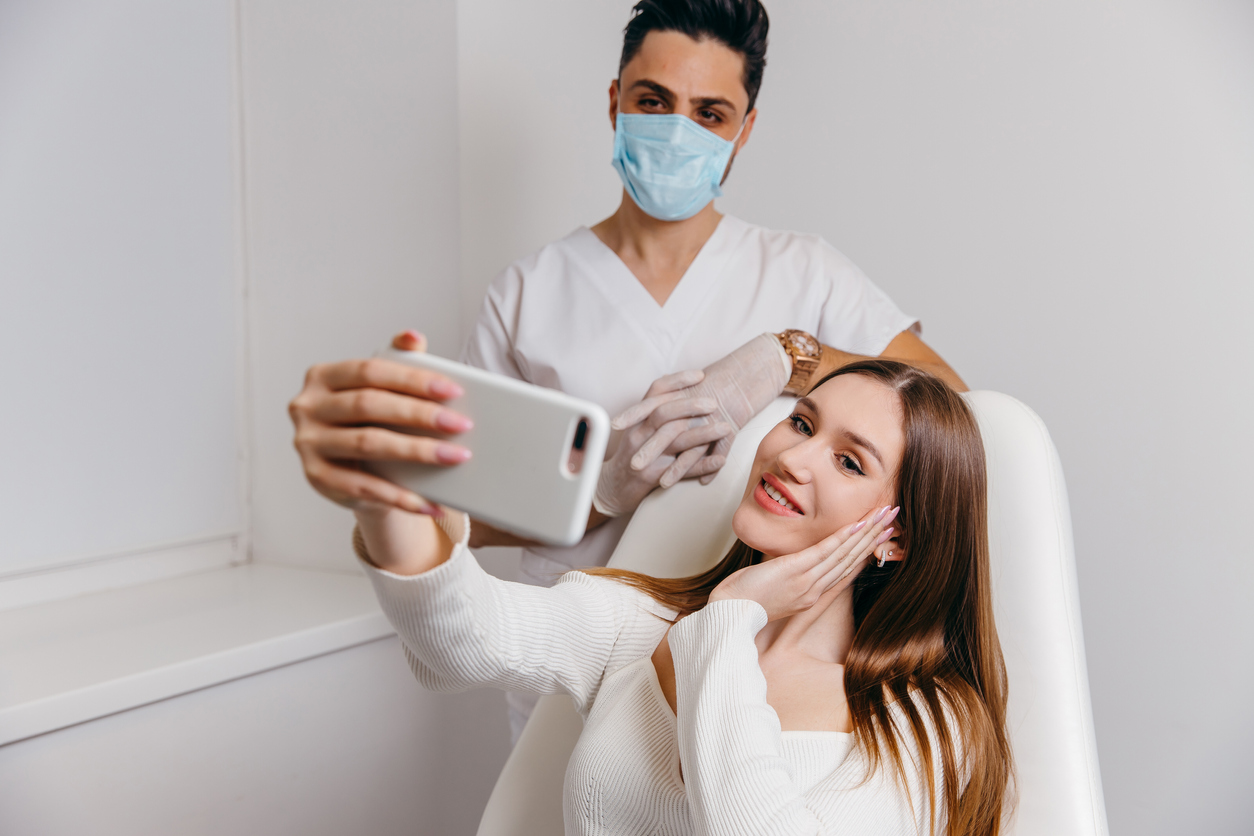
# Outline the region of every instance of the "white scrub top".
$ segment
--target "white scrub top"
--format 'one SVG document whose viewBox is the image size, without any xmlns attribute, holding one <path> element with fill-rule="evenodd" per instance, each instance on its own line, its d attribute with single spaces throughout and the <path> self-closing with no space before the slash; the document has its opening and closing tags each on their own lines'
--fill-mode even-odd
<svg viewBox="0 0 1254 836">
<path fill-rule="evenodd" d="M 758 335 L 793 328 L 809 332 L 825 344 L 848 352 L 876 356 L 904 329 L 920 330 L 918 321 L 904 313 L 848 259 L 818 236 L 770 230 L 725 215 L 662 307 L 616 255 L 586 226 L 511 265 L 492 282 L 462 356 L 463 362 L 599 403 L 612 416 L 640 400 L 656 378 L 681 370 L 706 367 Z M 576 547 L 524 549 L 522 569 L 529 579 L 551 583 L 569 568 L 605 565 L 630 517 L 621 517 L 592 530 Z"/>
</svg>

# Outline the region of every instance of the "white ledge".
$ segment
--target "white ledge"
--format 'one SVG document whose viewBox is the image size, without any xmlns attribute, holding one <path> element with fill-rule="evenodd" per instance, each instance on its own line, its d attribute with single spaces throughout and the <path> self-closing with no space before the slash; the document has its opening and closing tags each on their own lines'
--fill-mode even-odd
<svg viewBox="0 0 1254 836">
<path fill-rule="evenodd" d="M 242 564 L 239 558 L 239 532 L 232 532 L 128 550 L 119 554 L 102 555 L 24 571 L 6 572 L 0 579 L 0 610 L 16 609 L 80 596 L 110 589 L 122 588 Z"/>
<path fill-rule="evenodd" d="M 265 564 L 249 564 L 0 612 L 0 741 L 1 745 L 391 635 L 393 631 L 379 609 L 368 580 L 364 576 Z"/>
</svg>

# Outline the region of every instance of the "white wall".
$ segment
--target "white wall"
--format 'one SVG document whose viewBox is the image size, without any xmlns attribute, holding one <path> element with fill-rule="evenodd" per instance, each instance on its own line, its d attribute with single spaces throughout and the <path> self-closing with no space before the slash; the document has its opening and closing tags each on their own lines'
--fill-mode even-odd
<svg viewBox="0 0 1254 836">
<path fill-rule="evenodd" d="M 622 30 L 632 4 L 624 0 L 549 0 L 543 3 L 512 3 L 499 0 L 461 0 L 457 3 L 460 159 L 462 318 L 467 330 L 474 319 L 488 283 L 509 263 L 582 225 L 591 225 L 614 212 L 622 187 L 610 164 L 613 134 L 609 126 L 607 89 L 617 72 Z"/>
<path fill-rule="evenodd" d="M 455 4 L 452 0 L 371 3 L 205 0 L 175 6 L 138 0 L 102 5 L 62 1 L 0 4 L 0 343 L 7 357 L 1 562 L 26 548 L 61 550 L 75 538 L 108 543 L 116 530 L 178 528 L 189 519 L 241 527 L 237 473 L 247 468 L 254 558 L 345 572 L 356 571 L 348 544 L 350 516 L 315 496 L 300 474 L 285 408 L 311 363 L 368 354 L 401 327 L 424 328 L 436 350 L 455 354 L 459 341 Z M 395 639 L 376 642 L 0 747 L 0 832 L 7 834 L 138 833 L 448 834 L 472 832 L 509 746 L 503 697 L 494 691 L 435 696 L 416 685 Z M 236 352 L 247 348 L 251 466 L 237 458 Z M 237 303 L 247 302 L 247 346 L 236 326 Z M 237 251 L 243 251 L 246 301 L 237 292 Z"/>
<path fill-rule="evenodd" d="M 1041 413 L 1060 448 L 1072 499 L 1095 719 L 1111 830 L 1117 834 L 1246 833 L 1254 814 L 1247 797 L 1254 770 L 1245 754 L 1254 737 L 1243 703 L 1254 682 L 1254 564 L 1239 531 L 1252 494 L 1236 464 L 1250 459 L 1248 369 L 1254 349 L 1246 319 L 1254 289 L 1254 8 L 1240 2 L 909 2 L 841 3 L 774 0 L 770 51 L 756 132 L 735 166 L 722 207 L 754 223 L 821 232 L 925 323 L 924 335 L 974 386 L 1013 393 Z M 461 0 L 459 9 L 463 315 L 471 318 L 486 282 L 508 261 L 612 211 L 618 200 L 605 98 L 631 3 L 561 0 L 540 5 Z"/>
<path fill-rule="evenodd" d="M 374 642 L 0 748 L 0 831 L 11 836 L 62 836 L 91 833 L 100 836 L 221 836 L 345 836 L 349 834 L 436 836 L 474 833 L 509 741 L 501 694 L 484 690 L 461 695 L 435 694 L 420 688 L 406 665 L 397 639 Z M 489 730 L 495 745 L 467 745 L 468 740 L 481 740 Z"/>
<path fill-rule="evenodd" d="M 147 0 L 121 0 L 108 4 L 68 0 L 8 0 L 0 5 L 0 355 L 6 358 L 0 373 L 0 463 L 0 576 L 164 544 L 238 533 L 243 524 L 238 469 L 237 341 L 235 123 L 231 6 L 227 1 L 173 5 Z"/>
<path fill-rule="evenodd" d="M 347 544 L 352 518 L 316 495 L 305 482 L 295 453 L 286 404 L 300 389 L 306 368 L 316 363 L 370 355 L 398 331 L 411 327 L 425 331 L 435 351 L 456 354 L 459 350 L 457 132 L 455 6 L 453 1 L 351 3 L 340 0 L 241 0 L 241 23 L 245 145 L 247 269 L 251 319 L 253 467 L 251 499 L 254 558 L 354 571 Z"/>
<path fill-rule="evenodd" d="M 303 479 L 286 410 L 310 364 L 370 355 L 399 330 L 412 327 L 427 333 L 434 351 L 456 356 L 462 341 L 458 284 L 458 189 L 456 13 L 454 0 L 390 0 L 365 5 L 341 0 L 241 0 L 241 30 L 246 196 L 245 231 L 249 296 L 253 451 L 250 499 L 253 559 L 343 571 L 358 571 L 348 546 L 352 515 L 317 496 Z M 308 822 L 328 816 L 319 833 L 337 833 L 385 831 L 438 834 L 472 832 L 509 748 L 504 699 L 500 692 L 482 691 L 459 697 L 414 696 L 398 735 L 388 734 L 390 696 L 377 703 L 383 683 L 367 698 L 338 698 L 328 710 L 364 715 L 361 741 L 348 734 L 327 743 L 322 758 L 337 759 L 343 748 L 360 753 L 362 772 L 344 774 L 347 787 L 359 788 L 366 774 L 386 777 L 379 809 L 357 823 L 337 808 L 338 799 L 312 791 L 301 796 Z M 278 795 L 268 803 L 259 798 L 243 820 L 258 823 L 284 806 Z M 374 684 L 382 674 L 370 667 L 360 674 Z M 259 749 L 250 756 L 263 763 L 273 751 Z M 404 665 L 395 642 L 387 648 Z"/>
</svg>

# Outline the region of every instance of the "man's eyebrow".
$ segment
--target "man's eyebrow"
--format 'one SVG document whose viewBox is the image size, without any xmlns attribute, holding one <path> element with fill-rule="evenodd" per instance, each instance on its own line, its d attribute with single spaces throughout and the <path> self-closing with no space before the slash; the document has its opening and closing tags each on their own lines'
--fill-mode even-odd
<svg viewBox="0 0 1254 836">
<path fill-rule="evenodd" d="M 882 457 L 875 445 L 863 436 L 853 431 L 844 428 L 841 433 L 854 444 L 865 449 L 873 455 L 879 462 L 881 467 L 884 467 L 884 462 Z M 814 401 L 807 397 L 802 397 L 797 402 L 798 406 L 803 406 L 816 415 L 820 413 Z"/>
<path fill-rule="evenodd" d="M 718 97 L 697 97 L 690 99 L 690 103 L 699 108 L 722 106 L 730 110 L 733 114 L 737 113 L 737 108 L 732 102 L 724 98 Z"/>
<path fill-rule="evenodd" d="M 632 90 L 642 87 L 651 91 L 673 104 L 676 100 L 676 96 L 673 91 L 661 84 L 649 79 L 639 79 L 630 86 Z M 696 97 L 689 99 L 690 103 L 699 108 L 721 106 L 729 109 L 733 114 L 737 113 L 737 107 L 729 100 L 722 97 L 708 97 Z"/>
<path fill-rule="evenodd" d="M 656 82 L 646 79 L 640 79 L 633 83 L 631 89 L 643 87 L 672 102 L 676 99 L 675 94 L 668 88 Z"/>
</svg>

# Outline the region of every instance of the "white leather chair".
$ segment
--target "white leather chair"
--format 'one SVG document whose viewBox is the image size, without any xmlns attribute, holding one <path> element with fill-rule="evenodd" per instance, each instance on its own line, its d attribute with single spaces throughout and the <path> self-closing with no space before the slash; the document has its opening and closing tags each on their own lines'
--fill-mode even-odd
<svg viewBox="0 0 1254 836">
<path fill-rule="evenodd" d="M 1017 807 L 1007 832 L 1019 836 L 1107 836 L 1107 828 L 1090 707 L 1067 493 L 1057 453 L 1041 420 L 1027 407 L 1005 394 L 983 391 L 966 395 L 979 421 L 988 459 L 990 545 L 996 619 L 1008 671 L 1010 690 L 1008 718 L 1017 772 Z M 730 518 L 741 497 L 756 447 L 767 431 L 790 412 L 793 401 L 782 397 L 751 422 L 739 435 L 718 478 L 708 487 L 686 481 L 642 503 L 609 564 L 661 576 L 686 576 L 716 563 L 731 545 Z M 478 836 L 552 836 L 563 832 L 561 798 L 565 766 L 582 724 L 568 697 L 543 697 L 505 766 L 482 817 Z"/>
</svg>

